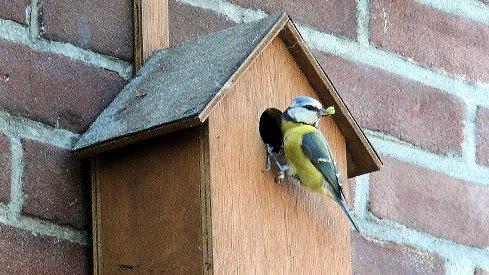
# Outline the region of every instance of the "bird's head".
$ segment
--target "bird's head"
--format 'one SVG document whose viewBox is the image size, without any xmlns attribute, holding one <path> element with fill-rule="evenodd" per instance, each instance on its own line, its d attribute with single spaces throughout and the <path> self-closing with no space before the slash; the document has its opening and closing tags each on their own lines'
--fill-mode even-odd
<svg viewBox="0 0 489 275">
<path fill-rule="evenodd" d="M 325 109 L 319 101 L 313 98 L 306 96 L 300 96 L 293 99 L 290 107 L 285 110 L 284 115 L 284 119 L 288 120 L 293 122 L 306 124 L 316 126 L 319 120 L 322 116 L 330 116 L 334 114 L 335 110 L 333 106 L 331 106 Z"/>
</svg>

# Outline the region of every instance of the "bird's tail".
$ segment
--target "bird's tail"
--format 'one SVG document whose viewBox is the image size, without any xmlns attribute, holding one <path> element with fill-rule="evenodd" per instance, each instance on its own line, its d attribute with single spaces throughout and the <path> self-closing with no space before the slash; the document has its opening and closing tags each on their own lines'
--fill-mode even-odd
<svg viewBox="0 0 489 275">
<path fill-rule="evenodd" d="M 347 206 L 346 205 L 345 201 L 335 196 L 337 202 L 340 206 L 343 211 L 353 226 L 358 233 L 359 231 L 359 229 L 355 222 L 353 220 Z"/>
</svg>

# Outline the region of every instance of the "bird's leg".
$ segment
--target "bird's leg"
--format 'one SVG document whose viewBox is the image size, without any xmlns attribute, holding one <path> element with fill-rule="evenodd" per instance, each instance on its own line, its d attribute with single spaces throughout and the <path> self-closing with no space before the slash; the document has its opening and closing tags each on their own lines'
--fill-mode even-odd
<svg viewBox="0 0 489 275">
<path fill-rule="evenodd" d="M 266 144 L 266 148 L 267 158 L 266 166 L 264 171 L 270 171 L 272 167 L 272 161 L 274 162 L 278 169 L 278 174 L 276 178 L 275 179 L 276 182 L 281 182 L 281 180 L 285 179 L 285 177 L 289 175 L 290 169 L 291 168 L 287 165 L 283 164 L 282 165 L 276 156 L 273 152 L 273 148 L 268 144 Z"/>
<path fill-rule="evenodd" d="M 272 154 L 274 153 L 270 151 L 270 154 L 274 161 L 279 171 L 277 176 L 275 179 L 276 182 L 280 183 L 285 177 L 289 176 L 290 168 L 288 165 L 284 164 L 281 163 L 275 154 Z"/>
</svg>

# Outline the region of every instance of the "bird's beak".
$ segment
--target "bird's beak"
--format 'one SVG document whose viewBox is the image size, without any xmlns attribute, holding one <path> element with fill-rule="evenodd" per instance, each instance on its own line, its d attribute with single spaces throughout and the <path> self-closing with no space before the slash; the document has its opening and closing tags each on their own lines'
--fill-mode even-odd
<svg viewBox="0 0 489 275">
<path fill-rule="evenodd" d="M 334 114 L 335 114 L 335 110 L 334 106 L 331 106 L 325 109 L 324 108 L 320 110 L 320 115 L 323 116 L 330 116 Z"/>
</svg>

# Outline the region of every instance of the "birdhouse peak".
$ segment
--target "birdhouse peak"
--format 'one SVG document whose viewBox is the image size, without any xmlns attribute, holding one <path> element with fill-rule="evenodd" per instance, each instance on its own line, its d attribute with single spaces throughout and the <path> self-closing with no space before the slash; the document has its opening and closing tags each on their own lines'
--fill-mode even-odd
<svg viewBox="0 0 489 275">
<path fill-rule="evenodd" d="M 378 170 L 381 163 L 379 158 L 327 77 L 307 47 L 289 16 L 285 14 L 275 14 L 261 20 L 243 24 L 168 48 L 159 51 L 152 55 L 134 78 L 102 113 L 81 137 L 74 147 L 74 153 L 82 157 L 96 154 L 129 144 L 200 124 L 206 121 L 213 108 L 230 90 L 238 78 L 270 43 L 279 36 L 283 41 L 308 80 L 317 92 L 321 102 L 334 103 L 337 113 L 335 120 L 345 137 L 348 149 L 358 151 L 358 157 L 350 157 L 348 166 L 355 167 L 348 174 L 352 176 Z"/>
</svg>

